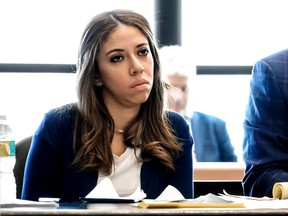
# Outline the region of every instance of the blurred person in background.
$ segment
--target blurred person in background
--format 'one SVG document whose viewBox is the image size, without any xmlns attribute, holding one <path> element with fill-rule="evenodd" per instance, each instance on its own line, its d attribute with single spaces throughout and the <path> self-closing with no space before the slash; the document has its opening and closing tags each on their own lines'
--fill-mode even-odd
<svg viewBox="0 0 288 216">
<path fill-rule="evenodd" d="M 189 123 L 192 135 L 195 143 L 193 152 L 195 155 L 194 157 L 197 162 L 237 162 L 237 157 L 226 127 L 226 122 L 215 116 L 209 115 L 204 113 L 191 110 L 187 111 L 187 106 L 189 99 L 189 88 L 194 75 L 196 77 L 196 67 L 190 59 L 186 59 L 187 55 L 184 50 L 184 48 L 178 45 L 173 45 L 169 46 L 164 46 L 161 48 L 159 53 L 162 67 L 162 76 L 170 86 L 167 92 L 167 105 L 168 109 L 175 111 L 183 115 Z"/>
</svg>

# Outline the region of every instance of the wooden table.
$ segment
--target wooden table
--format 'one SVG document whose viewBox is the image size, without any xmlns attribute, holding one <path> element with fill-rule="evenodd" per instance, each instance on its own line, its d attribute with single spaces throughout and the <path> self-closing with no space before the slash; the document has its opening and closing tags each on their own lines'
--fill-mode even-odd
<svg viewBox="0 0 288 216">
<path fill-rule="evenodd" d="M 83 208 L 78 208 L 74 206 L 62 208 L 52 207 L 26 207 L 4 208 L 0 208 L 0 215 L 3 216 L 21 216 L 29 216 L 56 215 L 54 216 L 63 215 L 85 215 L 89 216 L 98 215 L 106 216 L 125 215 L 150 216 L 163 215 L 171 215 L 175 216 L 182 215 L 205 216 L 203 215 L 217 216 L 224 215 L 228 216 L 249 215 L 288 215 L 288 204 L 286 209 L 257 209 L 235 208 L 172 208 L 146 209 L 138 208 L 129 204 L 93 204 L 93 207 Z"/>
</svg>

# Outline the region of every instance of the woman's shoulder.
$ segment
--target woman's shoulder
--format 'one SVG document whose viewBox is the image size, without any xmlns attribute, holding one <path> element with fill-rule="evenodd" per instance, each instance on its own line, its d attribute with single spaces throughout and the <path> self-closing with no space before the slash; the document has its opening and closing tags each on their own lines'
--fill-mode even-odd
<svg viewBox="0 0 288 216">
<path fill-rule="evenodd" d="M 76 114 L 77 110 L 77 106 L 76 103 L 69 103 L 71 104 L 66 104 L 62 106 L 54 108 L 48 111 L 45 115 L 45 119 L 48 120 L 52 120 L 57 122 L 65 120 L 63 121 L 65 121 L 68 119 L 75 119 Z"/>
<path fill-rule="evenodd" d="M 186 147 L 187 146 L 191 146 L 193 142 L 192 138 L 191 133 L 190 127 L 187 121 L 184 116 L 174 111 L 166 111 L 166 113 L 170 126 L 173 130 L 175 136 L 182 142 L 184 141 Z"/>
<path fill-rule="evenodd" d="M 48 111 L 44 116 L 41 123 L 38 128 L 36 134 L 41 134 L 42 137 L 54 137 L 55 140 L 60 140 L 61 137 L 65 137 L 64 133 L 65 134 L 70 134 L 73 129 L 73 125 L 74 125 L 77 114 L 77 108 L 76 104 L 68 104 L 58 107 L 54 108 Z"/>
<path fill-rule="evenodd" d="M 48 113 L 52 113 L 56 114 L 67 113 L 72 112 L 77 110 L 77 106 L 76 103 L 68 103 L 70 104 L 66 104 L 58 107 L 52 108 L 52 109 L 48 111 Z"/>
<path fill-rule="evenodd" d="M 166 111 L 166 115 L 169 122 L 172 127 L 172 128 L 177 129 L 179 128 L 180 129 L 184 127 L 189 127 L 189 126 L 184 116 L 174 111 L 168 110 L 170 111 Z"/>
</svg>

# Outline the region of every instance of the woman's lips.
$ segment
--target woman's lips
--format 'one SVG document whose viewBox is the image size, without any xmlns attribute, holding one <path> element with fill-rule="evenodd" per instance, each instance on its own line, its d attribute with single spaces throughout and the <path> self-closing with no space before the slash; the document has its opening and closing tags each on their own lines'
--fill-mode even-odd
<svg viewBox="0 0 288 216">
<path fill-rule="evenodd" d="M 140 88 L 144 87 L 149 86 L 149 82 L 147 80 L 143 79 L 141 80 L 139 80 L 133 83 L 130 87 L 133 88 Z"/>
</svg>

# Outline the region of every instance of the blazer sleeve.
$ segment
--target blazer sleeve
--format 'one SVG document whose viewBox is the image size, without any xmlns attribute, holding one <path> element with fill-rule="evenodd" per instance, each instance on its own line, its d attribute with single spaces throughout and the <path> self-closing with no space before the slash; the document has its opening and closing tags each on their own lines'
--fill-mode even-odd
<svg viewBox="0 0 288 216">
<path fill-rule="evenodd" d="M 55 197 L 59 198 L 58 191 L 62 191 L 60 185 L 57 183 L 60 178 L 60 171 L 61 163 L 60 163 L 63 151 L 61 142 L 55 142 L 55 140 L 61 140 L 61 136 L 58 136 L 59 125 L 53 123 L 55 118 L 49 113 L 44 115 L 44 117 L 40 125 L 34 135 L 29 152 L 27 158 L 26 166 L 24 176 L 23 188 L 22 195 L 22 199 L 33 200 L 37 201 L 39 197 Z"/>
<path fill-rule="evenodd" d="M 28 155 L 25 169 L 22 194 L 21 199 L 32 200 L 38 201 L 39 197 L 47 197 L 60 198 L 64 200 L 77 200 L 81 197 L 85 196 L 94 188 L 97 183 L 98 176 L 98 172 L 93 172 L 79 171 L 78 168 L 72 165 L 74 157 L 73 142 L 74 120 L 76 115 L 74 109 L 70 105 L 54 109 L 46 113 L 40 125 L 34 135 Z"/>
<path fill-rule="evenodd" d="M 179 141 L 182 145 L 182 152 L 175 162 L 175 170 L 172 175 L 170 184 L 178 189 L 182 194 L 186 198 L 194 198 L 193 177 L 193 165 L 192 152 L 193 140 L 191 135 L 189 126 L 187 122 L 184 117 L 174 112 L 170 112 L 170 120 L 173 119 L 171 123 L 175 133 Z"/>
<path fill-rule="evenodd" d="M 272 196 L 272 189 L 275 182 L 284 181 L 288 181 L 288 114 L 287 110 L 288 76 L 288 56 L 287 52 L 277 54 L 259 61 L 254 65 L 252 73 L 252 78 L 250 82 L 250 94 L 246 110 L 246 114 L 244 122 L 245 140 L 243 147 L 243 157 L 246 164 L 245 175 L 243 179 L 243 186 L 245 195 L 260 197 L 265 196 Z"/>
</svg>

